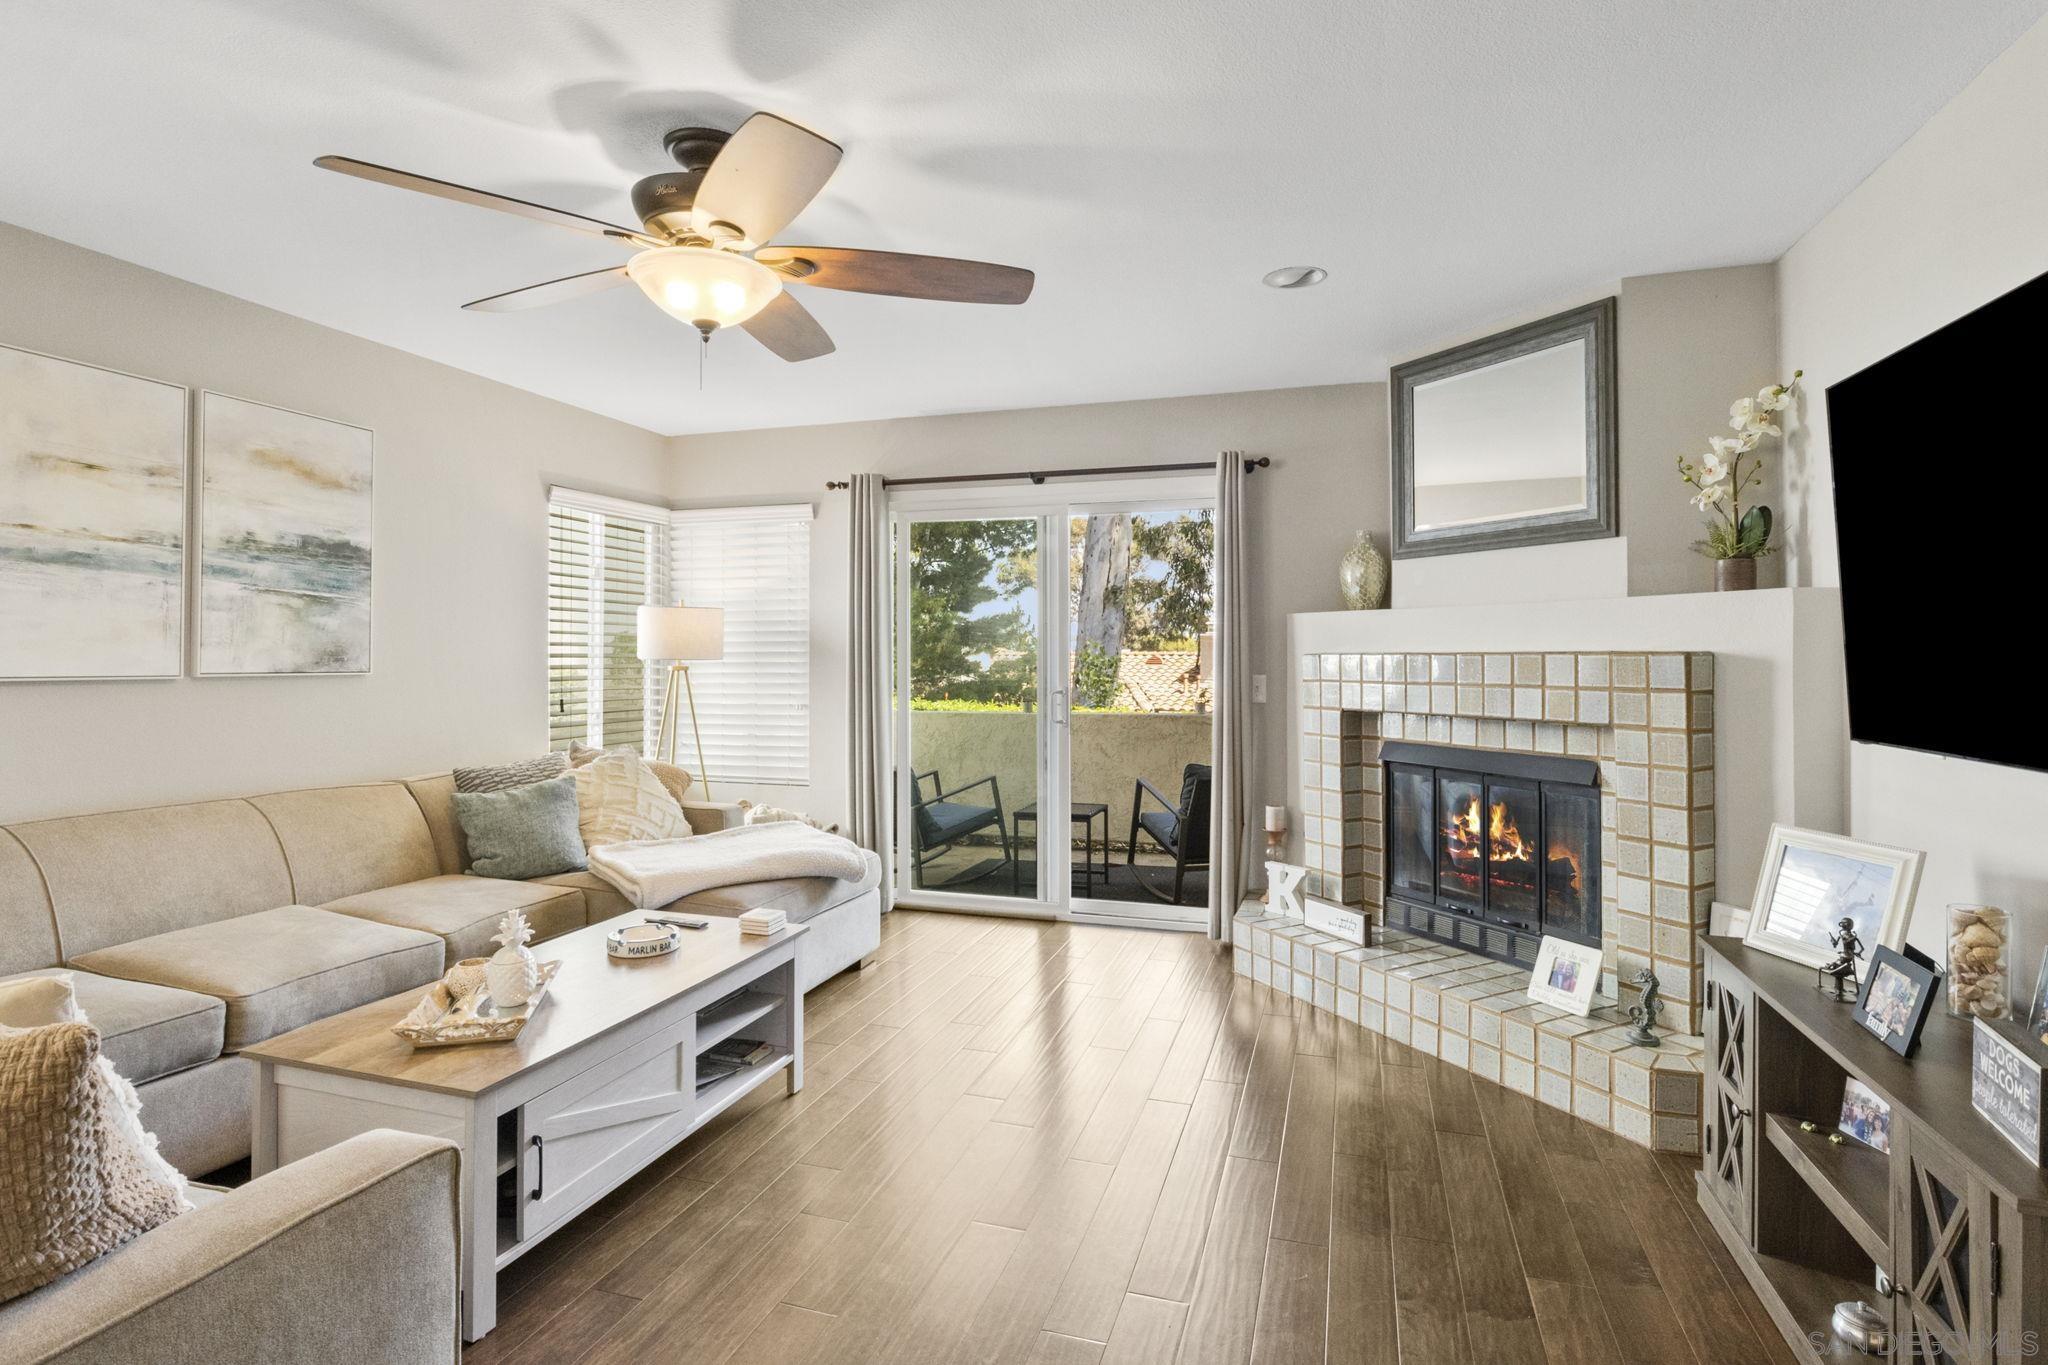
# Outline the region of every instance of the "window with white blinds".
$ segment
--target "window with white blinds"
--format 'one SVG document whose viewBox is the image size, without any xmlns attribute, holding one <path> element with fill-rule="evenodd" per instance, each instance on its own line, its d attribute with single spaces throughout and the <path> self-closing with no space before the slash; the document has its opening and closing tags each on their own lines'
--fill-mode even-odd
<svg viewBox="0 0 2048 1365">
<path fill-rule="evenodd" d="M 660 696 L 648 667 L 637 656 L 636 608 L 667 599 L 667 510 L 555 489 L 549 501 L 548 668 L 549 737 L 552 749 L 565 749 L 574 741 L 600 747 L 631 746 L 644 752 L 657 730 Z"/>
<path fill-rule="evenodd" d="M 691 665 L 707 770 L 714 781 L 802 784 L 809 781 L 809 560 L 812 507 L 806 505 L 680 511 L 670 515 L 671 591 L 676 602 L 724 609 L 724 658 Z"/>
</svg>

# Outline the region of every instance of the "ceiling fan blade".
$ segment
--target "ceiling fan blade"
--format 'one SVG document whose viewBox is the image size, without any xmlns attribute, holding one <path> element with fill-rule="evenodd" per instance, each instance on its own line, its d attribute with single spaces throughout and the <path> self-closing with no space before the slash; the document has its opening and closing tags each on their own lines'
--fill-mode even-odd
<svg viewBox="0 0 2048 1365">
<path fill-rule="evenodd" d="M 463 309 L 483 312 L 506 312 L 547 305 L 602 291 L 626 282 L 628 277 L 625 267 L 611 267 L 572 275 L 474 300 L 463 305 Z"/>
<path fill-rule="evenodd" d="M 668 245 L 641 232 L 578 214 L 347 157 L 327 155 L 314 159 L 316 167 L 449 200 L 508 213 L 538 221 L 642 245 L 658 247 Z"/>
<path fill-rule="evenodd" d="M 741 326 L 772 352 L 784 360 L 794 362 L 820 357 L 835 351 L 835 345 L 810 312 L 785 291 Z"/>
<path fill-rule="evenodd" d="M 1020 304 L 1029 298 L 1036 276 L 1028 269 L 950 258 L 867 250 L 803 246 L 776 246 L 757 251 L 755 259 L 796 281 L 813 286 L 908 298 L 984 304 Z M 801 262 L 815 267 L 805 274 Z"/>
<path fill-rule="evenodd" d="M 721 147 L 696 192 L 692 212 L 693 227 L 700 235 L 745 249 L 765 243 L 797 216 L 831 177 L 843 153 L 839 146 L 773 114 L 755 113 Z"/>
</svg>

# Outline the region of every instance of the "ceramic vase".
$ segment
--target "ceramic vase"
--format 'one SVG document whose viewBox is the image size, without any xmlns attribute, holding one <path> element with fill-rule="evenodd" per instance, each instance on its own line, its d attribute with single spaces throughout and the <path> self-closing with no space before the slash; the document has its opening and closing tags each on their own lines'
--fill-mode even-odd
<svg viewBox="0 0 2048 1365">
<path fill-rule="evenodd" d="M 1389 563 L 1378 550 L 1367 533 L 1361 530 L 1339 564 L 1339 581 L 1342 598 L 1348 608 L 1354 610 L 1376 610 L 1385 606 L 1389 577 Z"/>
<path fill-rule="evenodd" d="M 1756 588 L 1757 572 L 1757 560 L 1749 557 L 1715 559 L 1715 591 L 1749 590 Z"/>
</svg>

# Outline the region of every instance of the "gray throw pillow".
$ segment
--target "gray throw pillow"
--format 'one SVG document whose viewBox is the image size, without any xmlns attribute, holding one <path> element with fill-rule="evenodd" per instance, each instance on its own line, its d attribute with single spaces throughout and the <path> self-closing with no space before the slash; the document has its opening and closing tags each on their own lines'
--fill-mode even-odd
<svg viewBox="0 0 2048 1365">
<path fill-rule="evenodd" d="M 501 791 L 562 776 L 568 771 L 569 759 L 566 753 L 555 751 L 533 759 L 507 764 L 455 768 L 452 773 L 457 793 L 480 793 Z"/>
<path fill-rule="evenodd" d="M 520 880 L 584 869 L 587 865 L 585 849 L 579 830 L 575 778 L 564 776 L 499 791 L 478 793 L 457 791 L 453 798 L 457 819 L 462 826 L 474 875 Z"/>
</svg>

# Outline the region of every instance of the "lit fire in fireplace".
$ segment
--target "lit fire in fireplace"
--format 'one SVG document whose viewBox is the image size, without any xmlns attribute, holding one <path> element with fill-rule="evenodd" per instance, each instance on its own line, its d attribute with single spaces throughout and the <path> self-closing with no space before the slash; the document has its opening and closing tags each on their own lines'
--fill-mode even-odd
<svg viewBox="0 0 2048 1365">
<path fill-rule="evenodd" d="M 1485 853 L 1495 862 L 1531 862 L 1534 857 L 1533 847 L 1524 840 L 1518 826 L 1505 802 L 1496 801 L 1491 805 L 1486 821 Z M 1473 796 L 1454 814 L 1445 830 L 1447 845 L 1452 857 L 1461 861 L 1479 859 L 1482 854 L 1480 800 Z"/>
<path fill-rule="evenodd" d="M 1525 839 L 1506 801 L 1493 801 L 1485 812 L 1483 840 L 1480 798 L 1470 797 L 1452 814 L 1444 830 L 1444 847 L 1455 868 L 1463 875 L 1476 876 L 1483 859 L 1493 863 L 1497 877 L 1507 870 L 1501 865 L 1536 863 L 1536 853 L 1533 843 Z M 1564 843 L 1553 841 L 1547 858 L 1551 880 L 1558 887 L 1575 891 L 1579 884 L 1579 856 Z"/>
</svg>

